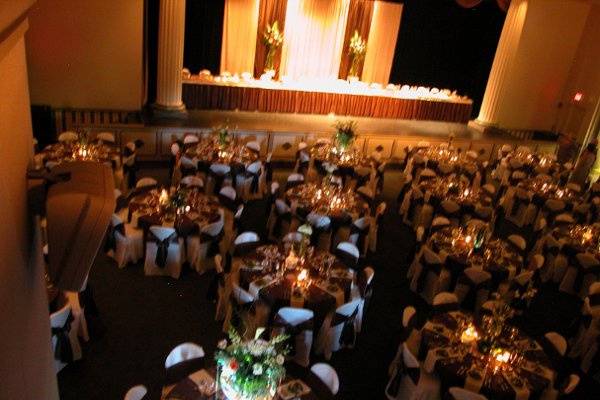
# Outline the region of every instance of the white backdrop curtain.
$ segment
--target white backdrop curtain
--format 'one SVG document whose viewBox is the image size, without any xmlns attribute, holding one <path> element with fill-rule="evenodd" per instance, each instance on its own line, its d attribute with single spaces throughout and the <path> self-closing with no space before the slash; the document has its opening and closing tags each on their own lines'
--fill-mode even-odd
<svg viewBox="0 0 600 400">
<path fill-rule="evenodd" d="M 256 46 L 259 10 L 259 0 L 226 0 L 225 5 L 220 69 L 222 73 L 226 71 L 233 74 L 237 73 L 248 72 L 253 73 Z"/>
<path fill-rule="evenodd" d="M 376 82 L 384 85 L 388 84 L 393 61 L 403 5 L 384 1 L 375 1 L 373 11 L 370 30 L 367 42 L 367 52 L 366 52 L 361 80 L 367 82 Z"/>
<path fill-rule="evenodd" d="M 350 0 L 288 0 L 285 23 L 284 42 L 282 49 L 282 55 L 280 75 L 293 79 L 337 79 L 342 52 L 345 46 L 344 37 Z"/>
</svg>

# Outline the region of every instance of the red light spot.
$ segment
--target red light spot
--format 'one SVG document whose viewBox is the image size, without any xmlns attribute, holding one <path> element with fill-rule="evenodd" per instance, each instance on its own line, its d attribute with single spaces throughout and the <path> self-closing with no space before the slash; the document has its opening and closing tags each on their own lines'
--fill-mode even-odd
<svg viewBox="0 0 600 400">
<path fill-rule="evenodd" d="M 576 102 L 578 102 L 582 100 L 583 98 L 583 93 L 579 92 L 578 92 L 573 96 L 573 100 Z"/>
</svg>

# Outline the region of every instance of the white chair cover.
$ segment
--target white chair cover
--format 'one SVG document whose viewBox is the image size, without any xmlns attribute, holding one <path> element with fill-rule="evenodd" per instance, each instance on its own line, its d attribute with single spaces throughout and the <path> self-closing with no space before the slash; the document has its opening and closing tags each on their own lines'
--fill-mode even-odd
<svg viewBox="0 0 600 400">
<path fill-rule="evenodd" d="M 101 141 L 104 142 L 112 144 L 116 143 L 115 135 L 111 132 L 101 132 L 96 135 L 96 139 Z"/>
<path fill-rule="evenodd" d="M 487 400 L 487 397 L 459 387 L 452 387 L 448 389 L 450 394 L 454 400 Z"/>
<path fill-rule="evenodd" d="M 189 187 L 199 188 L 203 188 L 204 184 L 202 178 L 196 176 L 190 175 L 183 177 L 180 182 L 181 184 L 186 186 Z"/>
<path fill-rule="evenodd" d="M 149 177 L 145 177 L 140 179 L 139 179 L 136 184 L 136 188 L 141 188 L 150 186 L 154 186 L 158 185 L 158 181 L 153 178 Z"/>
<path fill-rule="evenodd" d="M 183 141 L 184 144 L 189 144 L 198 143 L 199 141 L 199 137 L 194 134 L 188 134 L 184 136 Z"/>
<path fill-rule="evenodd" d="M 202 347 L 194 343 L 188 342 L 179 345 L 172 349 L 165 361 L 165 368 L 169 368 L 179 363 L 193 359 L 200 358 L 204 357 L 205 353 Z"/>
<path fill-rule="evenodd" d="M 74 142 L 78 140 L 78 134 L 75 132 L 71 131 L 67 131 L 62 133 L 58 136 L 58 141 L 62 143 L 65 142 Z"/>
<path fill-rule="evenodd" d="M 310 355 L 313 343 L 313 330 L 306 329 L 298 333 L 295 337 L 289 339 L 295 341 L 295 355 L 292 356 L 292 360 L 299 365 L 304 367 L 308 367 L 310 363 Z M 314 315 L 313 311 L 301 308 L 283 307 L 277 313 L 277 317 L 291 326 L 297 326 L 313 319 Z M 280 327 L 273 327 L 273 334 L 285 333 L 285 329 Z"/>
<path fill-rule="evenodd" d="M 163 269 L 156 264 L 156 257 L 158 249 L 157 243 L 153 241 L 148 241 L 146 244 L 146 252 L 144 268 L 144 273 L 149 276 L 162 275 L 170 276 L 175 279 L 178 279 L 180 275 L 183 257 L 182 252 L 183 246 L 182 239 L 180 238 L 169 244 L 166 263 Z M 177 232 L 173 228 L 158 226 L 151 226 L 150 231 L 157 239 L 161 241 L 166 239 Z"/>
<path fill-rule="evenodd" d="M 567 342 L 565 338 L 563 336 L 556 332 L 549 332 L 544 335 L 544 336 L 554 347 L 561 356 L 563 356 L 566 354 L 567 346 Z"/>
<path fill-rule="evenodd" d="M 49 315 L 51 328 L 62 328 L 67 322 L 68 317 L 71 313 L 71 307 L 69 303 L 66 303 L 61 309 Z M 82 353 L 77 334 L 77 330 L 72 327 L 67 333 L 73 356 L 74 361 L 82 358 Z M 64 368 L 67 364 L 60 361 L 61 360 L 54 359 L 55 370 L 57 373 Z M 54 334 L 51 339 L 53 352 L 55 351 L 58 341 L 57 337 Z"/>
<path fill-rule="evenodd" d="M 109 251 L 108 255 L 114 258 L 119 268 L 124 268 L 129 262 L 134 264 L 144 257 L 143 231 L 134 227 L 130 224 L 124 222 L 118 214 L 114 214 L 111 218 L 111 229 L 109 233 L 114 235 L 115 243 L 115 247 L 114 251 Z M 117 227 L 122 224 L 122 234 Z"/>
<path fill-rule="evenodd" d="M 142 400 L 147 393 L 147 389 L 146 386 L 142 385 L 138 385 L 133 387 L 128 390 L 124 397 L 124 400 Z"/>
<path fill-rule="evenodd" d="M 347 322 L 353 325 L 354 332 L 359 332 L 357 317 L 364 303 L 364 299 L 356 299 L 340 306 L 336 309 L 335 313 L 328 315 L 324 321 L 317 341 L 316 354 L 323 354 L 326 360 L 330 359 L 333 353 L 339 350 L 344 346 L 340 342 L 346 322 L 343 317 L 349 318 Z M 335 314 L 339 314 L 339 317 L 336 318 Z M 353 320 L 351 320 L 353 315 Z M 354 345 L 353 343 L 350 347 Z"/>
<path fill-rule="evenodd" d="M 213 260 L 214 262 L 213 254 L 209 257 L 209 251 L 214 242 L 210 241 L 203 241 L 202 238 L 208 236 L 220 241 L 221 242 L 219 235 L 224 231 L 224 219 L 223 217 L 218 221 L 201 227 L 200 232 L 200 236 L 195 235 L 191 235 L 186 238 L 187 252 L 186 259 L 195 270 L 200 274 L 202 274 L 214 267 Z M 219 253 L 221 252 L 219 248 Z"/>
<path fill-rule="evenodd" d="M 334 368 L 327 364 L 323 363 L 316 363 L 311 368 L 311 372 L 317 376 L 330 390 L 334 396 L 338 393 L 339 389 L 339 379 L 337 373 Z"/>
</svg>

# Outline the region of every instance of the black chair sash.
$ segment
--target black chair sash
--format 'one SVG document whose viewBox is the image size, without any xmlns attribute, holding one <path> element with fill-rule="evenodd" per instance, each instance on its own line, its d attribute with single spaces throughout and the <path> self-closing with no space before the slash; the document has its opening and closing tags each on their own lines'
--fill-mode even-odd
<svg viewBox="0 0 600 400">
<path fill-rule="evenodd" d="M 117 232 L 124 236 L 125 236 L 125 232 L 124 223 L 120 223 L 114 226 L 110 223 L 107 231 L 105 245 L 104 249 L 106 253 L 111 250 L 116 251 L 116 237 L 115 235 Z"/>
<path fill-rule="evenodd" d="M 396 367 L 396 371 L 390 383 L 388 388 L 387 393 L 391 398 L 397 398 L 401 383 L 402 379 L 405 375 L 409 377 L 412 381 L 414 385 L 418 384 L 420 377 L 420 367 L 408 367 L 405 365 L 403 356 L 401 353 Z"/>
<path fill-rule="evenodd" d="M 273 229 L 273 233 L 277 238 L 281 237 L 282 233 L 282 225 L 284 221 L 288 222 L 290 224 L 292 220 L 292 216 L 291 211 L 287 211 L 281 214 L 278 213 L 277 208 L 276 211 L 276 217 L 275 224 Z"/>
<path fill-rule="evenodd" d="M 197 164 L 197 168 L 198 172 L 204 173 L 204 174 L 208 175 L 210 170 L 210 162 L 200 160 Z"/>
<path fill-rule="evenodd" d="M 93 295 L 93 290 L 91 286 L 88 281 L 85 289 L 79 293 L 78 299 L 80 306 L 84 309 L 85 317 L 92 316 L 99 316 L 99 311 Z"/>
<path fill-rule="evenodd" d="M 354 224 L 352 224 L 350 233 L 351 235 L 356 234 L 358 234 L 358 238 L 356 244 L 359 250 L 365 249 L 364 248 L 366 239 L 370 229 L 370 227 L 368 224 L 365 228 L 360 228 Z"/>
<path fill-rule="evenodd" d="M 197 172 L 197 171 L 196 167 L 188 167 L 181 165 L 180 164 L 180 169 L 182 177 L 190 176 L 194 176 Z"/>
<path fill-rule="evenodd" d="M 442 263 L 428 263 L 424 256 L 420 258 L 420 263 L 422 267 L 419 275 L 417 278 L 417 293 L 421 293 L 423 290 L 427 280 L 428 273 L 433 273 L 439 277 L 442 269 Z"/>
<path fill-rule="evenodd" d="M 272 324 L 273 328 L 282 328 L 284 332 L 288 337 L 287 341 L 290 350 L 289 355 L 293 357 L 296 355 L 296 337 L 301 334 L 305 331 L 313 331 L 314 327 L 314 323 L 312 318 L 299 324 L 295 325 L 291 325 L 278 314 L 276 314 Z"/>
<path fill-rule="evenodd" d="M 449 254 L 446 258 L 444 265 L 448 270 L 450 274 L 450 283 L 449 290 L 453 291 L 459 278 L 463 272 L 468 266 L 468 265 L 463 262 L 455 257 Z"/>
<path fill-rule="evenodd" d="M 544 242 L 543 247 L 544 254 L 548 255 L 552 255 L 554 257 L 558 256 L 560 249 L 557 245 L 553 244 L 549 244 L 546 242 Z"/>
<path fill-rule="evenodd" d="M 457 284 L 468 286 L 468 290 L 467 294 L 461 303 L 462 307 L 468 310 L 474 311 L 475 309 L 477 295 L 479 291 L 485 289 L 489 291 L 491 287 L 491 280 L 486 280 L 480 283 L 476 283 L 470 279 L 467 275 L 462 275 L 458 280 Z"/>
<path fill-rule="evenodd" d="M 450 302 L 452 303 L 446 303 L 435 305 L 432 306 L 430 313 L 430 317 L 455 311 L 457 311 L 460 309 L 459 304 L 455 302 Z"/>
<path fill-rule="evenodd" d="M 266 181 L 268 182 L 272 182 L 273 176 L 273 166 L 271 161 L 267 161 L 264 163 L 264 167 L 266 176 Z"/>
<path fill-rule="evenodd" d="M 254 194 L 258 192 L 259 190 L 259 184 L 260 172 L 256 173 L 251 172 L 246 170 L 245 175 L 246 179 L 251 178 L 252 180 L 250 187 L 250 191 Z"/>
<path fill-rule="evenodd" d="M 320 239 L 321 235 L 325 235 L 330 233 L 331 231 L 331 224 L 327 224 L 327 225 L 319 227 L 315 226 L 312 226 L 312 233 L 310 239 L 311 245 L 317 247 Z"/>
<path fill-rule="evenodd" d="M 70 311 L 64 325 L 61 327 L 51 327 L 51 336 L 55 336 L 57 340 L 54 350 L 54 359 L 58 360 L 63 363 L 69 363 L 73 361 L 73 351 L 70 340 L 69 335 L 71 328 L 71 324 L 74 319 Z"/>
<path fill-rule="evenodd" d="M 170 243 L 177 239 L 177 232 L 175 232 L 168 237 L 163 240 L 161 240 L 154 235 L 150 232 L 148 232 L 148 241 L 152 241 L 156 243 L 157 247 L 155 259 L 155 264 L 160 268 L 164 268 L 166 265 Z"/>
<path fill-rule="evenodd" d="M 176 384 L 186 378 L 191 374 L 200 370 L 203 369 L 205 365 L 204 361 L 204 357 L 199 357 L 179 362 L 175 364 L 170 367 L 165 369 L 165 386 Z"/>
<path fill-rule="evenodd" d="M 336 235 L 339 229 L 343 227 L 349 227 L 352 223 L 352 219 L 351 215 L 347 214 L 345 214 L 341 216 L 332 216 L 330 217 L 331 225 L 332 235 Z"/>
<path fill-rule="evenodd" d="M 358 264 L 358 258 L 351 254 L 345 251 L 340 249 L 336 249 L 335 252 L 336 257 L 348 268 L 352 269 L 356 269 L 356 268 Z"/>
<path fill-rule="evenodd" d="M 254 311 L 255 302 L 251 301 L 244 303 L 239 303 L 235 297 L 231 294 L 230 299 L 231 313 L 230 324 L 239 331 L 244 331 L 242 330 L 246 327 L 242 327 L 242 313 L 253 313 Z"/>
<path fill-rule="evenodd" d="M 209 171 L 208 175 L 212 178 L 214 182 L 213 193 L 219 193 L 223 185 L 224 180 L 229 176 L 231 176 L 231 172 L 223 174 L 214 172 L 211 168 Z"/>
<path fill-rule="evenodd" d="M 218 200 L 221 205 L 234 213 L 237 212 L 238 207 L 238 203 L 237 199 L 232 199 L 229 197 L 223 195 L 223 194 L 219 193 L 218 196 Z"/>
<path fill-rule="evenodd" d="M 214 236 L 209 234 L 205 232 L 200 232 L 200 242 L 202 243 L 211 242 L 207 253 L 207 257 L 213 257 L 217 254 L 219 254 L 220 250 L 219 246 L 221 241 L 224 236 L 224 229 L 220 229 L 222 230 Z"/>
<path fill-rule="evenodd" d="M 340 334 L 339 344 L 344 347 L 353 346 L 355 343 L 356 337 L 355 326 L 355 322 L 359 309 L 358 305 L 350 315 L 346 315 L 340 314 L 336 312 L 332 320 L 331 325 L 332 327 L 343 323 L 344 324 L 341 335 Z"/>
<path fill-rule="evenodd" d="M 545 336 L 541 336 L 541 337 L 537 339 L 538 344 L 542 347 L 543 351 L 549 359 L 552 366 L 555 370 L 557 374 L 556 378 L 555 383 L 563 382 L 568 374 L 568 364 L 570 363 L 565 363 L 565 356 L 561 355 L 556 348 Z"/>
</svg>

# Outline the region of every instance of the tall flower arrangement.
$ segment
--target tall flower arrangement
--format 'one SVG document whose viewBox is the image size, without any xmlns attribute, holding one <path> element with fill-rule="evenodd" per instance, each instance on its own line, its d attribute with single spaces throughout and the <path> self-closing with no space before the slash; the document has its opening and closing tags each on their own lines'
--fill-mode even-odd
<svg viewBox="0 0 600 400">
<path fill-rule="evenodd" d="M 224 340 L 219 343 L 219 348 L 215 355 L 220 375 L 218 380 L 225 395 L 231 400 L 263 400 L 273 398 L 279 383 L 285 376 L 285 369 L 283 365 L 288 351 L 286 343 L 288 335 L 278 335 L 267 341 L 259 338 L 264 331 L 264 327 L 257 330 L 254 340 L 245 341 L 233 328 L 228 332 L 229 342 Z"/>
<path fill-rule="evenodd" d="M 366 53 L 367 46 L 367 42 L 362 38 L 357 30 L 355 30 L 354 34 L 350 40 L 349 45 L 349 54 L 351 58 L 351 63 L 350 68 L 348 74 L 349 77 L 354 77 L 358 76 L 360 64 L 364 58 Z"/>
<path fill-rule="evenodd" d="M 355 131 L 357 124 L 355 121 L 348 120 L 350 121 L 337 121 L 335 125 L 336 133 L 334 138 L 336 145 L 340 150 L 344 151 L 350 147 L 353 143 L 356 136 Z"/>
<path fill-rule="evenodd" d="M 282 44 L 284 39 L 283 34 L 279 29 L 278 25 L 278 21 L 274 21 L 271 25 L 267 24 L 265 31 L 263 35 L 263 43 L 266 47 L 267 51 L 265 62 L 265 72 L 271 72 L 274 76 L 275 65 L 274 58 L 277 50 Z"/>
</svg>

